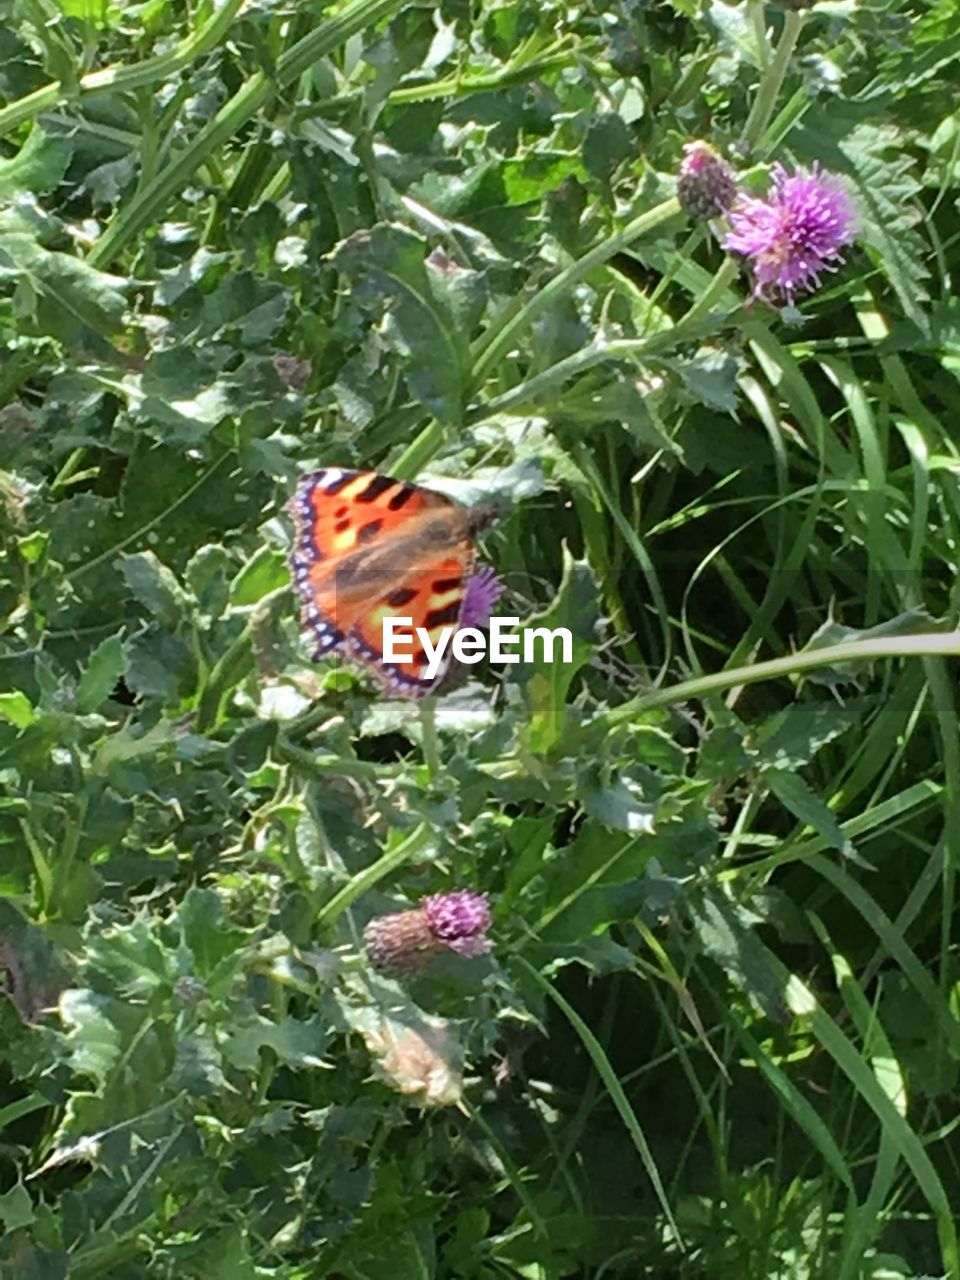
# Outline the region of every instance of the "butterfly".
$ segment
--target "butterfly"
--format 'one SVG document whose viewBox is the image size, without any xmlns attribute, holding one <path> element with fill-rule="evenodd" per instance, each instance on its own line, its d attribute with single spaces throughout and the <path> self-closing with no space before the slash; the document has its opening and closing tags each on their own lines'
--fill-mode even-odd
<svg viewBox="0 0 960 1280">
<path fill-rule="evenodd" d="M 324 467 L 301 477 L 289 506 L 295 521 L 295 538 L 290 561 L 295 587 L 302 601 L 301 624 L 313 640 L 315 660 L 336 652 L 355 661 L 373 673 L 391 694 L 418 698 L 440 685 L 450 665 L 447 655 L 433 674 L 428 674 L 429 659 L 416 635 L 416 627 L 424 628 L 434 646 L 444 627 L 459 626 L 475 558 L 474 537 L 496 519 L 497 509 L 489 505 L 465 507 L 437 491 L 368 471 Z M 410 660 L 389 663 L 384 656 L 383 622 L 386 617 L 412 617 L 412 643 L 405 627 L 396 632 Z"/>
</svg>

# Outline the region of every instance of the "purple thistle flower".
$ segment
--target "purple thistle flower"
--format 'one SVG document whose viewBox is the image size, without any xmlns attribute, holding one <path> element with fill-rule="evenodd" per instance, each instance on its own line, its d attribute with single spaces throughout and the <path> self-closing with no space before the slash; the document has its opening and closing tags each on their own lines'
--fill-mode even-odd
<svg viewBox="0 0 960 1280">
<path fill-rule="evenodd" d="M 435 894 L 423 899 L 421 905 L 427 916 L 432 931 L 437 939 L 445 946 L 463 956 L 476 956 L 488 952 L 491 944 L 485 935 L 491 921 L 489 903 L 486 894 L 479 894 L 469 890 L 459 890 L 454 892 Z"/>
<path fill-rule="evenodd" d="M 684 145 L 684 154 L 678 171 L 677 196 L 682 206 L 688 213 L 701 218 L 711 218 L 729 209 L 736 199 L 738 192 L 737 180 L 730 166 L 704 141 L 695 141 Z"/>
<path fill-rule="evenodd" d="M 772 169 L 773 189 L 764 200 L 741 195 L 728 214 L 730 230 L 723 242 L 723 249 L 749 258 L 754 280 L 753 296 L 767 299 L 778 290 L 791 305 L 796 294 L 818 286 L 822 270 L 836 270 L 842 261 L 842 250 L 852 242 L 857 228 L 857 214 L 852 201 L 838 176 L 823 172 L 816 163 L 811 170 L 799 169 L 791 175 L 779 164 Z"/>
<path fill-rule="evenodd" d="M 425 968 L 432 956 L 444 950 L 451 950 L 462 956 L 473 957 L 486 953 L 491 945 L 485 934 L 490 925 L 490 911 L 487 896 L 467 889 L 426 896 L 416 909 L 375 917 L 364 929 L 364 942 L 369 958 L 376 969 L 392 974 L 416 974 Z"/>
<path fill-rule="evenodd" d="M 505 588 L 491 567 L 484 564 L 468 581 L 461 613 L 460 625 L 464 627 L 483 628 L 487 626 L 495 606 L 504 592 Z"/>
</svg>

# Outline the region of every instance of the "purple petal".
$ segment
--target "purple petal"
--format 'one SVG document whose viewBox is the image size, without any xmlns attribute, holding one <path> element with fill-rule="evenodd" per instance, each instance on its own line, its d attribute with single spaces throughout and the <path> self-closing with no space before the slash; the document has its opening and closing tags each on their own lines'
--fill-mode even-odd
<svg viewBox="0 0 960 1280">
<path fill-rule="evenodd" d="M 799 169 L 793 174 L 779 164 L 772 169 L 772 188 L 765 199 L 741 196 L 728 215 L 729 230 L 722 247 L 749 259 L 754 281 L 754 296 L 764 297 L 779 292 L 790 303 L 796 294 L 816 287 L 824 270 L 835 270 L 842 260 L 843 250 L 853 241 L 857 227 L 856 209 L 840 179 L 815 165 L 812 170 Z"/>
<path fill-rule="evenodd" d="M 489 952 L 492 945 L 490 940 L 485 937 L 478 936 L 451 940 L 446 944 L 449 949 L 464 957 L 474 958 Z"/>
<path fill-rule="evenodd" d="M 711 218 L 732 207 L 738 193 L 737 181 L 732 169 L 713 148 L 703 141 L 695 141 L 684 145 L 683 157 L 678 170 L 677 195 L 683 208 L 695 217 Z"/>
<path fill-rule="evenodd" d="M 458 890 L 451 892 L 432 895 L 423 899 L 420 905 L 425 912 L 434 936 L 448 947 L 463 954 L 479 954 L 489 948 L 485 936 L 491 920 L 489 903 L 486 895 L 468 890 Z"/>
<path fill-rule="evenodd" d="M 487 626 L 495 606 L 505 589 L 493 569 L 484 565 L 473 574 L 467 584 L 460 621 L 462 627 L 483 628 Z"/>
</svg>

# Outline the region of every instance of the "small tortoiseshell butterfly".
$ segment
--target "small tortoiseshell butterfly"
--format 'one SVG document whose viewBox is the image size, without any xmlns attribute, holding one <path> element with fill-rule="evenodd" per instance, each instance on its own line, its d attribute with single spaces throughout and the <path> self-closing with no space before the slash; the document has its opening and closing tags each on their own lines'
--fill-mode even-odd
<svg viewBox="0 0 960 1280">
<path fill-rule="evenodd" d="M 450 661 L 447 657 L 432 678 L 427 676 L 428 659 L 416 636 L 416 627 L 424 628 L 435 646 L 443 627 L 459 626 L 474 561 L 474 537 L 497 517 L 494 506 L 465 507 L 435 491 L 371 472 L 325 467 L 301 477 L 290 505 L 297 527 L 291 561 L 294 584 L 302 600 L 301 623 L 314 641 L 316 659 L 337 651 L 371 670 L 391 694 L 417 698 L 436 688 L 445 677 Z M 387 663 L 383 653 L 383 620 L 389 616 L 413 618 L 412 659 L 399 663 Z M 405 652 L 411 649 L 405 629 L 399 633 Z"/>
</svg>

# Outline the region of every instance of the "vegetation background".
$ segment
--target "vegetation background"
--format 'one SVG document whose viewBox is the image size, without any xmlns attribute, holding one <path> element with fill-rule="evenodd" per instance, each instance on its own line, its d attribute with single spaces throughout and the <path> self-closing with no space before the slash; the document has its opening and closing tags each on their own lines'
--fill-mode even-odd
<svg viewBox="0 0 960 1280">
<path fill-rule="evenodd" d="M 349 3 L 0 0 L 0 968 L 0 1273 L 21 1280 L 164 1277 L 395 1280 L 957 1276 L 959 991 L 954 929 L 960 833 L 960 745 L 956 709 L 960 320 L 952 290 L 959 240 L 958 0 L 826 0 L 804 10 L 760 3 L 353 0 Z M 485 543 L 522 616 L 572 628 L 573 667 L 485 670 L 427 706 L 384 701 L 361 676 L 310 663 L 289 585 L 287 503 L 299 474 L 323 462 L 375 468 L 509 508 Z M 762 193 L 773 161 L 835 171 L 857 201 L 861 231 L 841 270 L 792 308 L 747 304 L 750 280 L 674 197 L 682 147 L 705 137 Z M 493 949 L 483 960 L 446 956 L 406 983 L 374 974 L 360 947 L 366 921 L 452 887 L 490 893 Z"/>
</svg>

